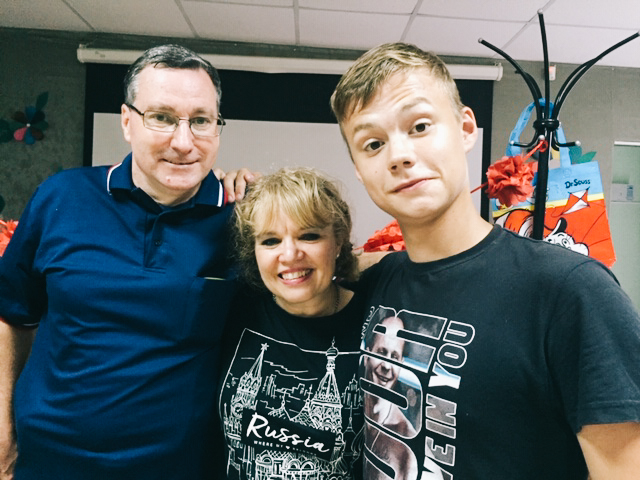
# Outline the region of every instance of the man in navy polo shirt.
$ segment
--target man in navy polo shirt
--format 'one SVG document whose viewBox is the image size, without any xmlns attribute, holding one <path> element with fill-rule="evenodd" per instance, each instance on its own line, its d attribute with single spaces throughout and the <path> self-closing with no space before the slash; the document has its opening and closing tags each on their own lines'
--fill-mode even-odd
<svg viewBox="0 0 640 480">
<path fill-rule="evenodd" d="M 132 153 L 116 166 L 67 170 L 46 180 L 35 192 L 0 263 L 0 351 L 0 479 L 134 479 L 209 479 L 216 459 L 211 440 L 216 427 L 213 413 L 219 339 L 233 286 L 228 250 L 227 225 L 232 209 L 226 202 L 224 189 L 212 172 L 224 123 L 219 111 L 221 89 L 217 72 L 207 61 L 181 46 L 167 45 L 147 50 L 130 68 L 125 79 L 125 103 L 120 111 L 124 137 L 131 145 Z"/>
</svg>

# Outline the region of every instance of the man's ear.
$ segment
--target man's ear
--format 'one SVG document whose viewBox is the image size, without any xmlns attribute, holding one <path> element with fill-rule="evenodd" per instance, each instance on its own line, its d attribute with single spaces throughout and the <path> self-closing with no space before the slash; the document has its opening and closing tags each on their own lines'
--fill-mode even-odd
<svg viewBox="0 0 640 480">
<path fill-rule="evenodd" d="M 465 153 L 470 152 L 477 140 L 478 134 L 478 129 L 474 113 L 470 108 L 465 106 L 461 111 L 461 125 L 463 142 Z"/>
<path fill-rule="evenodd" d="M 125 140 L 129 143 L 131 142 L 130 126 L 131 116 L 131 110 L 124 104 L 122 104 L 121 109 L 121 126 Z"/>
</svg>

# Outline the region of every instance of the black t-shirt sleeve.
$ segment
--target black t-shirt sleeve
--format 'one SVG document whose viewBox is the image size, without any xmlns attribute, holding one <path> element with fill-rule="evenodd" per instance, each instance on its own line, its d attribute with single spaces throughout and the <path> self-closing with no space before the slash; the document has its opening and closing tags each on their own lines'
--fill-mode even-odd
<svg viewBox="0 0 640 480">
<path fill-rule="evenodd" d="M 640 381 L 640 348 L 640 318 L 629 298 L 620 287 L 610 271 L 597 262 L 585 262 L 575 268 L 560 287 L 556 299 L 557 315 L 549 327 L 548 350 L 551 380 L 560 395 L 567 418 L 574 432 L 578 433 L 584 425 L 633 421 L 640 421 L 639 389 Z"/>
</svg>

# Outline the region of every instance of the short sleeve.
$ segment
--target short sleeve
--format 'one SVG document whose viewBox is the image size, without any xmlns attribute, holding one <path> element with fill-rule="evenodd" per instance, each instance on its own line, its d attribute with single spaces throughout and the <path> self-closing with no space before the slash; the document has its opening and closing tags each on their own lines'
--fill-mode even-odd
<svg viewBox="0 0 640 480">
<path fill-rule="evenodd" d="M 556 388 L 563 404 L 566 416 L 574 432 L 578 433 L 584 425 L 640 421 L 640 316 L 610 271 L 596 261 L 580 263 L 564 280 L 563 285 L 559 286 L 553 319 L 549 327 L 547 350 L 552 385 Z"/>
<path fill-rule="evenodd" d="M 45 202 L 41 201 L 41 186 L 34 194 L 24 210 L 17 227 L 4 254 L 0 259 L 0 315 L 10 324 L 22 326 L 36 326 L 46 306 L 46 285 L 43 275 L 34 267 L 42 233 L 42 221 L 46 207 Z"/>
</svg>

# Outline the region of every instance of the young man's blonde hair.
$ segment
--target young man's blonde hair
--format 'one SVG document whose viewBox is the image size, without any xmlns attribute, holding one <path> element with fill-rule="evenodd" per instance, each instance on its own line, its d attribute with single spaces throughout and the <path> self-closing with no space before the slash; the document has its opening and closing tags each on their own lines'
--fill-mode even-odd
<svg viewBox="0 0 640 480">
<path fill-rule="evenodd" d="M 301 228 L 324 228 L 331 225 L 336 243 L 340 248 L 336 263 L 335 276 L 352 282 L 357 276 L 357 261 L 352 251 L 353 246 L 350 240 L 352 222 L 348 205 L 342 197 L 336 184 L 314 169 L 303 167 L 283 168 L 274 173 L 261 177 L 251 185 L 243 200 L 236 203 L 235 212 L 234 237 L 237 257 L 244 277 L 251 284 L 258 287 L 264 287 L 259 272 L 255 256 L 255 240 L 261 229 L 268 228 L 275 222 L 279 221 L 280 214 L 285 214 Z"/>
<path fill-rule="evenodd" d="M 459 115 L 463 107 L 457 86 L 443 61 L 435 54 L 424 51 L 413 45 L 405 43 L 387 43 L 374 48 L 362 55 L 347 71 L 342 77 L 331 97 L 331 107 L 340 125 L 356 111 L 367 106 L 382 85 L 393 75 L 419 69 L 426 69 L 442 86 L 449 96 L 454 112 Z"/>
</svg>

